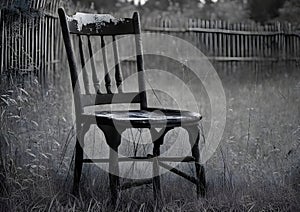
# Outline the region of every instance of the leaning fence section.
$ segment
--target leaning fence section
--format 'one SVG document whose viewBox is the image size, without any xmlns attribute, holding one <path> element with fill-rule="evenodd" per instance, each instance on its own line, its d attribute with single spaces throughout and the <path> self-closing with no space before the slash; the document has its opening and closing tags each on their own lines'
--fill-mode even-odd
<svg viewBox="0 0 300 212">
<path fill-rule="evenodd" d="M 190 42 L 196 46 L 212 60 L 221 61 L 276 61 L 280 60 L 289 61 L 300 60 L 300 32 L 293 28 L 290 23 L 273 22 L 263 26 L 255 23 L 231 23 L 220 20 L 183 19 L 155 18 L 157 19 L 146 19 L 144 22 L 144 31 L 155 33 L 165 33 L 180 37 Z"/>
<path fill-rule="evenodd" d="M 0 39 L 1 43 L 0 50 L 0 60 L 1 76 L 6 76 L 8 80 L 12 79 L 24 82 L 26 80 L 31 81 L 36 79 L 44 88 L 56 81 L 57 72 L 60 58 L 62 53 L 62 41 L 60 33 L 58 18 L 56 14 L 59 2 L 59 0 L 34 0 L 16 1 L 8 0 L 1 3 L 0 16 Z"/>
</svg>

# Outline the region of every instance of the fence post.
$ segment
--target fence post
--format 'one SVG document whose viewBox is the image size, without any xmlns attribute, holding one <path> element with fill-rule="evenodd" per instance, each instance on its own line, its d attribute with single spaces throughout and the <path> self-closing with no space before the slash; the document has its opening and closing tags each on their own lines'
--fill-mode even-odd
<svg viewBox="0 0 300 212">
<path fill-rule="evenodd" d="M 2 39 L 3 39 L 3 19 L 2 15 L 3 17 L 2 13 L 3 15 L 3 11 L 0 7 L 0 75 L 2 74 L 4 66 L 3 68 L 3 51 L 4 43 Z"/>
</svg>

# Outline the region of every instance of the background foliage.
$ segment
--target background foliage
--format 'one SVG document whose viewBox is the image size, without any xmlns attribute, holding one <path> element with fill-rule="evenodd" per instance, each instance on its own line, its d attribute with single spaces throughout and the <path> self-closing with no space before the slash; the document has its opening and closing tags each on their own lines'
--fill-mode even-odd
<svg viewBox="0 0 300 212">
<path fill-rule="evenodd" d="M 73 0 L 76 4 L 81 4 L 88 7 L 92 5 L 93 8 L 104 11 L 116 11 L 132 9 L 139 9 L 141 12 L 150 16 L 159 13 L 185 16 L 188 17 L 208 19 L 221 19 L 231 21 L 253 21 L 261 23 L 264 23 L 275 20 L 279 20 L 288 21 L 296 23 L 300 23 L 299 16 L 300 0 L 263 0 L 265 1 L 257 0 L 220 0 L 216 1 L 208 0 L 191 0 L 187 1 L 181 0 L 147 0 L 145 4 L 141 6 L 140 4 L 133 4 L 133 1 L 123 0 L 109 0 L 111 1 L 101 0 L 96 1 L 90 0 Z"/>
</svg>

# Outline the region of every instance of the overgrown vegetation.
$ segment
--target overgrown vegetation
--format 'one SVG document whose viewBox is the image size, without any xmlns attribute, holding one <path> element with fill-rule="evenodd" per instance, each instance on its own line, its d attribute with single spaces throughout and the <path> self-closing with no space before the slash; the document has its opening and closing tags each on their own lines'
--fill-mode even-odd
<svg viewBox="0 0 300 212">
<path fill-rule="evenodd" d="M 63 98 L 56 89 L 52 88 L 43 94 L 39 84 L 36 79 L 29 85 L 21 85 L 12 80 L 8 83 L 0 83 L 6 87 L 1 87 L 1 132 L 0 136 L 1 140 L 1 164 L 3 169 L 1 173 L 4 177 L 1 187 L 2 195 L 1 202 L 11 209 L 28 210 L 34 204 L 34 200 L 38 201 L 50 195 L 53 196 L 57 188 L 55 186 L 60 175 L 67 170 L 69 165 L 64 163 L 65 153 L 64 144 L 72 139 L 72 125 L 69 118 L 70 114 L 66 111 L 63 113 L 64 106 L 61 100 Z M 7 77 L 2 76 L 2 79 Z M 23 204 L 27 201 L 26 205 Z"/>
<path fill-rule="evenodd" d="M 169 174 L 164 175 L 162 179 L 165 201 L 162 211 L 262 211 L 295 211 L 299 209 L 299 133 L 299 73 L 295 64 L 289 65 L 277 63 L 259 67 L 249 64 L 241 65 L 237 64 L 226 68 L 221 64 L 215 64 L 225 88 L 228 104 L 227 126 L 225 130 L 224 138 L 215 155 L 206 165 L 208 182 L 208 196 L 196 202 L 194 191 L 188 189 L 191 185 L 183 180 L 173 177 Z M 3 210 L 20 211 L 40 210 L 57 211 L 65 210 L 96 211 L 106 211 L 108 206 L 108 199 L 109 195 L 107 174 L 96 166 L 86 166 L 83 175 L 81 196 L 77 198 L 70 194 L 72 179 L 72 169 L 71 165 L 74 145 L 74 134 L 70 110 L 70 91 L 67 86 L 63 92 L 56 88 L 52 88 L 42 97 L 38 83 L 22 88 L 13 83 L 9 88 L 1 87 L 1 141 L 2 147 L 1 164 L 4 169 L 1 176 L 4 180 L 1 184 L 1 206 Z M 147 186 L 122 192 L 118 211 L 153 211 L 152 188 Z"/>
</svg>

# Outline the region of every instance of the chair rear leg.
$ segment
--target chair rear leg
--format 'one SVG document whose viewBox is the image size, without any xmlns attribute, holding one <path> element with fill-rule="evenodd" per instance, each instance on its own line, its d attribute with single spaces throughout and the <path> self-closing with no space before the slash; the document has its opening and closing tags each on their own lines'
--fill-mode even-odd
<svg viewBox="0 0 300 212">
<path fill-rule="evenodd" d="M 155 158 L 154 157 L 153 166 L 153 190 L 154 200 L 156 203 L 156 205 L 159 205 L 162 200 L 161 186 L 160 184 L 159 167 L 158 160 Z M 160 154 L 160 143 L 155 141 L 153 151 L 153 156 L 156 157 L 158 157 Z"/>
<path fill-rule="evenodd" d="M 192 155 L 195 159 L 195 166 L 197 182 L 196 186 L 197 192 L 197 198 L 204 197 L 206 194 L 206 183 L 205 172 L 204 165 L 203 167 L 200 163 L 199 141 L 199 130 L 197 126 L 194 126 L 187 129 L 189 136 L 189 140 L 191 145 L 192 151 Z"/>
<path fill-rule="evenodd" d="M 82 171 L 83 161 L 83 151 L 82 146 L 81 146 L 79 141 L 77 137 L 75 149 L 75 164 L 74 173 L 73 184 L 73 188 L 72 192 L 74 195 L 78 195 L 79 191 L 79 185 Z"/>
<path fill-rule="evenodd" d="M 197 186 L 197 198 L 199 199 L 201 197 L 205 197 L 206 193 L 206 184 L 205 171 L 204 166 L 203 166 L 197 162 L 195 162 L 196 175 L 197 179 L 197 183 L 196 188 Z M 197 161 L 197 159 L 194 154 L 193 153 L 193 157 L 195 157 L 196 159 Z"/>
<path fill-rule="evenodd" d="M 198 165 L 198 173 L 197 171 L 198 175 L 197 177 L 198 181 L 198 185 L 197 185 L 198 187 L 197 198 L 204 197 L 205 197 L 206 193 L 206 183 L 205 170 L 204 166 L 203 166 L 200 164 L 196 164 L 197 167 Z"/>
</svg>

